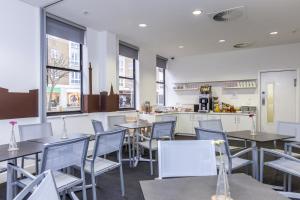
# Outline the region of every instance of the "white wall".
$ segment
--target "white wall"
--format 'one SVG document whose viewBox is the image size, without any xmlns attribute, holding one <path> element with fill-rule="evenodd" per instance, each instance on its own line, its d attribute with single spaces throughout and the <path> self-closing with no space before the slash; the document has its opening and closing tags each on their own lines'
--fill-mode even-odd
<svg viewBox="0 0 300 200">
<path fill-rule="evenodd" d="M 229 52 L 213 54 L 189 56 L 181 58 L 177 58 L 173 61 L 170 61 L 168 65 L 168 69 L 166 73 L 167 89 L 167 105 L 174 105 L 177 103 L 196 103 L 197 93 L 189 92 L 184 93 L 174 92 L 172 88 L 175 82 L 209 81 L 218 80 L 233 80 L 257 78 L 258 72 L 259 70 L 293 68 L 299 68 L 300 64 L 300 58 L 299 54 L 300 50 L 300 43 L 293 44 L 252 49 L 242 50 L 238 50 Z"/>
<path fill-rule="evenodd" d="M 0 11 L 0 22 L 2 29 L 0 37 L 0 86 L 8 89 L 14 92 L 27 92 L 32 89 L 39 89 L 40 85 L 40 48 L 39 9 L 17 0 L 11 0 L 1 4 Z M 0 144 L 8 143 L 11 129 L 9 124 L 9 120 L 0 120 Z M 35 123 L 39 122 L 39 118 L 29 118 L 25 119 L 18 119 L 18 123 Z M 19 133 L 17 129 L 15 133 Z"/>
<path fill-rule="evenodd" d="M 0 44 L 0 86 L 9 89 L 10 91 L 23 92 L 27 92 L 31 89 L 39 89 L 40 60 L 39 62 L 40 55 L 39 40 L 40 40 L 39 19 L 39 9 L 16 0 L 11 0 L 2 3 L 0 9 L 0 21 L 1 27 Z"/>
<path fill-rule="evenodd" d="M 144 104 L 145 101 L 150 101 L 151 105 L 156 105 L 156 66 L 156 54 L 147 50 L 143 49 L 140 49 L 139 54 L 139 62 L 138 71 L 136 74 L 138 75 L 137 80 L 137 109 L 140 109 L 140 105 Z"/>
</svg>

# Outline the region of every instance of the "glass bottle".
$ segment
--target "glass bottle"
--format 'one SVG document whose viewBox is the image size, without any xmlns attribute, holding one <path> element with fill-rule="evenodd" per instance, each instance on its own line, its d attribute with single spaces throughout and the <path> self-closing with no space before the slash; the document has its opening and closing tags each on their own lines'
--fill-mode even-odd
<svg viewBox="0 0 300 200">
<path fill-rule="evenodd" d="M 9 145 L 8 151 L 13 151 L 18 150 L 18 148 L 15 136 L 14 125 L 12 125 L 11 135 Z"/>
<path fill-rule="evenodd" d="M 66 126 L 65 117 L 62 117 L 63 123 L 63 129 L 61 134 L 61 138 L 63 139 L 67 139 L 68 137 Z"/>
<path fill-rule="evenodd" d="M 217 184 L 215 199 L 216 200 L 232 200 L 230 193 L 229 183 L 228 181 L 228 177 L 224 160 L 223 156 L 221 152 L 221 148 L 219 145 L 220 161 L 219 170 Z"/>
</svg>

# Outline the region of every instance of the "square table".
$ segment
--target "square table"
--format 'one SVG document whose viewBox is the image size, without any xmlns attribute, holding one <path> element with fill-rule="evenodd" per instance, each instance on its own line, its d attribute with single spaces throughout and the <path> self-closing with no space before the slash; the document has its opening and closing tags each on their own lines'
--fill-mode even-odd
<svg viewBox="0 0 300 200">
<path fill-rule="evenodd" d="M 254 150 L 252 152 L 252 158 L 254 162 L 252 169 L 255 174 L 254 178 L 259 179 L 258 159 L 258 156 L 257 143 L 261 143 L 275 141 L 293 138 L 293 136 L 283 135 L 261 132 L 255 132 L 255 135 L 253 135 L 252 136 L 251 131 L 246 130 L 244 131 L 238 131 L 226 132 L 227 136 L 234 138 L 236 138 L 246 140 L 251 142 L 251 146 Z"/>
<path fill-rule="evenodd" d="M 141 158 L 139 155 L 139 148 L 137 143 L 139 140 L 139 134 L 141 134 L 141 129 L 143 128 L 147 128 L 152 127 L 152 123 L 151 123 L 140 121 L 136 122 L 120 124 L 116 125 L 116 126 L 128 129 L 132 129 L 134 130 L 133 143 L 133 148 L 132 152 L 134 161 L 134 167 L 136 167 L 139 161 L 150 161 L 147 159 Z M 135 157 L 135 149 L 137 155 Z M 136 148 L 135 147 L 135 145 L 137 145 Z"/>
<path fill-rule="evenodd" d="M 143 181 L 139 181 L 144 195 L 145 200 L 211 200 L 211 196 L 215 194 L 216 190 L 217 180 L 217 176 L 207 176 L 205 177 L 193 177 L 177 178 L 157 180 Z M 229 184 L 230 188 L 231 196 L 233 200 L 290 200 L 286 197 L 285 197 L 272 189 L 270 186 L 265 185 L 261 183 L 249 176 L 244 174 L 234 174 L 229 176 Z"/>
</svg>

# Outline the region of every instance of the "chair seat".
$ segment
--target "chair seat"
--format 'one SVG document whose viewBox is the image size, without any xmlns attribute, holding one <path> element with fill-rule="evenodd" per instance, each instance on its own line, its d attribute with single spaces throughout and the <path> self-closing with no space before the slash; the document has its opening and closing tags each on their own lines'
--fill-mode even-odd
<svg viewBox="0 0 300 200">
<path fill-rule="evenodd" d="M 236 157 L 237 158 L 232 158 L 232 170 L 234 170 L 250 164 L 253 162 L 250 160 L 245 159 Z M 228 171 L 229 169 L 228 160 L 227 158 L 226 160 L 224 155 L 225 162 L 225 166 Z M 220 158 L 221 157 L 217 156 L 217 167 L 221 166 L 220 165 Z"/>
<path fill-rule="evenodd" d="M 119 163 L 106 159 L 98 157 L 97 157 L 94 163 L 94 173 L 97 174 L 103 173 L 112 169 L 119 167 L 120 165 Z M 89 173 L 91 173 L 91 163 L 90 161 L 86 161 L 85 167 L 85 171 Z"/>
<path fill-rule="evenodd" d="M 78 178 L 74 176 L 60 172 L 56 171 L 57 172 L 53 172 L 54 179 L 58 190 L 58 192 L 64 191 L 66 189 L 64 188 L 69 188 L 75 185 L 77 185 L 81 183 L 82 181 Z M 26 186 L 29 185 L 32 181 L 31 179 L 27 178 L 20 180 L 20 184 L 21 183 Z"/>
<path fill-rule="evenodd" d="M 300 158 L 300 154 L 298 153 L 292 152 L 292 156 L 295 157 Z M 273 149 L 276 150 L 277 152 L 284 153 L 285 153 L 285 151 L 281 149 Z"/>
<path fill-rule="evenodd" d="M 157 150 L 158 148 L 158 144 L 157 140 L 152 140 L 151 143 L 151 149 L 153 150 Z M 140 145 L 145 148 L 150 149 L 150 142 L 148 141 L 142 141 L 144 142 L 139 142 L 139 146 Z"/>
<path fill-rule="evenodd" d="M 280 171 L 282 171 L 295 176 L 299 176 L 300 178 L 300 163 L 298 162 L 283 158 L 282 158 L 272 161 L 265 162 L 265 165 L 272 168 L 276 169 Z"/>
</svg>

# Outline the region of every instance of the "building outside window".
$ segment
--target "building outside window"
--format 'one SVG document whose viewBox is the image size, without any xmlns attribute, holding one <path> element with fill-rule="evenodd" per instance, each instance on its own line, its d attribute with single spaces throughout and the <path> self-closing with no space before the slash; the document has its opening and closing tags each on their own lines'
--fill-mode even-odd
<svg viewBox="0 0 300 200">
<path fill-rule="evenodd" d="M 166 89 L 165 80 L 165 71 L 166 69 L 167 59 L 160 56 L 157 56 L 156 61 L 156 104 L 162 106 L 166 105 L 165 104 L 165 87 Z"/>
<path fill-rule="evenodd" d="M 135 109 L 135 59 L 134 59 L 119 55 L 119 105 L 120 109 Z"/>
<path fill-rule="evenodd" d="M 46 35 L 47 43 L 47 67 L 46 65 L 47 73 L 46 109 L 48 115 L 62 114 L 82 111 L 82 46 L 84 38 L 84 30 L 75 27 L 62 21 L 58 21 L 55 17 L 47 17 L 46 21 L 47 25 Z"/>
<path fill-rule="evenodd" d="M 165 70 L 164 68 L 156 67 L 156 98 L 157 96 L 156 101 L 157 105 L 165 106 Z"/>
<path fill-rule="evenodd" d="M 136 107 L 136 75 L 135 73 L 136 69 L 136 65 L 138 58 L 138 47 L 136 47 L 127 43 L 120 41 L 119 46 L 119 64 L 118 68 L 119 80 L 119 107 L 121 110 L 126 109 L 135 109 Z"/>
</svg>

